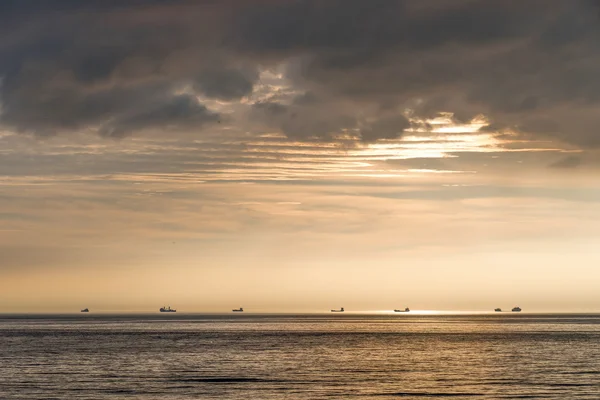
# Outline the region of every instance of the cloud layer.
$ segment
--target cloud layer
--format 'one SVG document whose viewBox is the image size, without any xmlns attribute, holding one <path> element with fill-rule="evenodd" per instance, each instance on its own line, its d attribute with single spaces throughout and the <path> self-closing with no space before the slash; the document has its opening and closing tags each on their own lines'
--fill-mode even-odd
<svg viewBox="0 0 600 400">
<path fill-rule="evenodd" d="M 316 137 L 327 141 L 350 135 L 368 142 L 400 136 L 410 125 L 406 110 L 418 117 L 430 117 L 439 112 L 453 112 L 458 119 L 467 120 L 484 113 L 496 126 L 532 135 L 551 136 L 583 148 L 600 146 L 600 136 L 596 131 L 600 118 L 600 81 L 597 77 L 597 66 L 600 61 L 599 3 L 587 0 L 572 1 L 536 0 L 514 1 L 361 1 L 357 0 L 309 1 L 141 1 L 125 2 L 102 1 L 77 2 L 9 1 L 0 5 L 1 124 L 7 129 L 44 135 L 83 130 L 118 137 L 149 130 L 199 132 L 208 127 L 216 129 L 221 121 L 242 130 L 279 131 L 294 139 Z M 261 77 L 270 70 L 277 78 L 267 84 Z M 223 103 L 233 108 L 223 119 Z"/>
</svg>

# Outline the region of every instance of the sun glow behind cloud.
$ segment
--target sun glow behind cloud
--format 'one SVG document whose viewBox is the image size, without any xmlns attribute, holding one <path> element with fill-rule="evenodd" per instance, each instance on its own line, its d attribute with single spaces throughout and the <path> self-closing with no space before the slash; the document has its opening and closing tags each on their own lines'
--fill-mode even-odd
<svg viewBox="0 0 600 400">
<path fill-rule="evenodd" d="M 560 153 L 566 150 L 534 142 L 514 141 L 504 133 L 484 132 L 480 129 L 488 124 L 483 117 L 478 117 L 469 123 L 458 123 L 446 112 L 439 117 L 424 121 L 413 121 L 415 126 L 428 125 L 430 129 L 410 129 L 403 137 L 365 144 L 358 139 L 346 137 L 343 142 L 295 141 L 275 133 L 265 133 L 252 138 L 230 132 L 225 139 L 217 136 L 200 140 L 173 139 L 156 142 L 151 139 L 133 138 L 116 143 L 91 141 L 87 139 L 73 140 L 58 138 L 39 143 L 25 137 L 10 135 L 0 138 L 5 144 L 1 150 L 6 156 L 23 157 L 29 155 L 53 160 L 51 168 L 60 169 L 61 163 L 77 158 L 82 167 L 80 176 L 65 172 L 49 175 L 41 173 L 38 168 L 31 167 L 36 173 L 21 172 L 16 175 L 6 175 L 0 180 L 5 185 L 29 184 L 47 184 L 54 180 L 71 181 L 99 178 L 118 181 L 146 182 L 180 182 L 197 183 L 217 181 L 251 182 L 268 181 L 297 181 L 382 178 L 390 179 L 418 177 L 429 174 L 473 174 L 480 171 L 467 164 L 461 167 L 460 158 L 470 154 L 490 154 L 493 159 L 512 152 L 535 152 Z M 125 161 L 125 156 L 132 159 L 122 166 L 109 163 L 96 163 L 96 159 L 119 159 Z M 454 165 L 460 168 L 449 168 L 441 164 L 431 166 L 436 159 L 441 161 L 455 159 Z M 159 168 L 152 160 L 162 160 L 169 163 L 168 168 Z M 429 165 L 417 165 L 420 160 L 426 160 Z"/>
</svg>

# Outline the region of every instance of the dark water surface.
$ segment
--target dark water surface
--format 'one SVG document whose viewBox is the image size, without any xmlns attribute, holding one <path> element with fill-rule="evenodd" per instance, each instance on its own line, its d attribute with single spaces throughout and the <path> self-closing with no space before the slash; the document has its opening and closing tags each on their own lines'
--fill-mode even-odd
<svg viewBox="0 0 600 400">
<path fill-rule="evenodd" d="M 251 315 L 177 315 L 58 315 L 32 316 L 0 315 L 0 399 L 340 399 L 432 398 L 513 398 L 600 399 L 600 315 L 501 314 L 481 315 Z"/>
</svg>

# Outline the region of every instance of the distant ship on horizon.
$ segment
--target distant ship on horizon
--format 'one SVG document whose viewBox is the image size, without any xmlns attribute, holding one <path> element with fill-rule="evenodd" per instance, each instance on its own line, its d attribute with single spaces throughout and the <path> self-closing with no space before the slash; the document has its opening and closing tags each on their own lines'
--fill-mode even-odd
<svg viewBox="0 0 600 400">
<path fill-rule="evenodd" d="M 238 308 L 240 309 L 233 309 L 232 312 L 242 312 L 244 311 L 242 307 Z"/>
<path fill-rule="evenodd" d="M 512 310 L 512 312 L 521 312 L 521 308 L 517 306 L 518 307 L 514 307 Z"/>
<path fill-rule="evenodd" d="M 410 312 L 410 310 L 407 306 L 404 310 L 396 309 L 394 309 L 394 312 Z"/>
<path fill-rule="evenodd" d="M 164 307 L 160 308 L 160 312 L 162 313 L 163 312 L 176 312 L 176 310 L 175 309 L 171 309 L 170 306 L 166 306 L 168 307 Z"/>
<path fill-rule="evenodd" d="M 500 308 L 495 308 L 494 311 L 497 312 L 502 312 L 502 309 Z"/>
<path fill-rule="evenodd" d="M 80 311 L 83 313 L 88 313 L 89 311 L 89 309 L 87 308 L 85 308 Z"/>
<path fill-rule="evenodd" d="M 345 311 L 343 307 L 342 307 L 338 310 L 336 310 L 332 309 L 331 312 L 343 312 Z"/>
</svg>

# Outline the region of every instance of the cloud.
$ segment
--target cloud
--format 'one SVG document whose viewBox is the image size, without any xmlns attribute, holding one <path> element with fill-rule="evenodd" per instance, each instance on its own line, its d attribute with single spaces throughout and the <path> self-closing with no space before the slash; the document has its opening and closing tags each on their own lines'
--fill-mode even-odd
<svg viewBox="0 0 600 400">
<path fill-rule="evenodd" d="M 253 103 L 251 116 L 256 121 L 262 122 L 264 128 L 275 126 L 290 138 L 297 139 L 315 138 L 332 140 L 340 136 L 356 136 L 364 142 L 371 142 L 381 139 L 395 139 L 401 136 L 405 130 L 411 126 L 407 117 L 398 112 L 372 111 L 361 109 L 354 104 L 342 104 L 329 100 L 321 100 L 310 93 L 294 97 L 291 104 L 268 101 Z"/>
<path fill-rule="evenodd" d="M 419 117 L 430 117 L 439 112 L 453 112 L 459 121 L 484 113 L 494 125 L 529 134 L 552 137 L 585 148 L 599 146 L 600 82 L 596 77 L 600 54 L 600 28 L 597 2 L 585 0 L 564 1 L 552 0 L 498 1 L 470 0 L 417 2 L 413 1 L 305 0 L 237 2 L 136 1 L 130 2 L 4 2 L 0 16 L 1 123 L 10 129 L 44 134 L 73 131 L 116 132 L 142 131 L 149 127 L 155 111 L 169 121 L 157 120 L 157 127 L 175 125 L 201 130 L 214 110 L 178 113 L 174 110 L 185 106 L 181 93 L 212 101 L 236 103 L 239 107 L 230 115 L 232 123 L 244 130 L 247 115 L 264 130 L 277 130 L 295 139 L 318 138 L 337 141 L 341 132 L 369 141 L 400 136 L 407 127 L 406 110 L 411 109 Z M 279 69 L 290 90 L 268 106 L 256 104 L 252 97 L 260 84 L 261 71 Z"/>
<path fill-rule="evenodd" d="M 394 139 L 400 136 L 410 125 L 410 123 L 406 117 L 402 115 L 395 115 L 391 117 L 381 117 L 378 119 L 367 125 L 360 130 L 360 134 L 363 140 L 368 141 L 374 141 L 380 139 Z"/>
<path fill-rule="evenodd" d="M 563 168 L 570 169 L 579 167 L 582 163 L 582 159 L 580 157 L 571 155 L 566 157 L 565 157 L 549 165 L 549 167 L 554 168 Z"/>
<path fill-rule="evenodd" d="M 156 104 L 154 107 L 149 107 L 117 119 L 102 126 L 100 132 L 103 136 L 118 137 L 125 136 L 127 133 L 145 129 L 162 129 L 164 130 L 200 127 L 207 123 L 215 122 L 219 120 L 219 115 L 211 112 L 193 96 L 189 95 L 178 95 L 167 99 L 165 102 Z"/>
<path fill-rule="evenodd" d="M 252 93 L 253 87 L 257 80 L 259 75 L 256 69 L 241 70 L 231 69 L 217 68 L 203 72 L 194 82 L 194 87 L 197 91 L 210 98 L 228 101 L 237 100 Z"/>
</svg>

